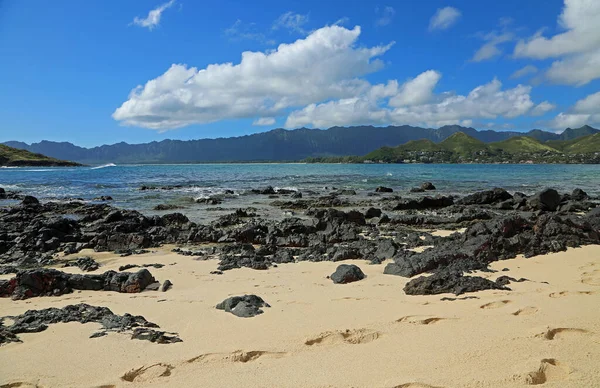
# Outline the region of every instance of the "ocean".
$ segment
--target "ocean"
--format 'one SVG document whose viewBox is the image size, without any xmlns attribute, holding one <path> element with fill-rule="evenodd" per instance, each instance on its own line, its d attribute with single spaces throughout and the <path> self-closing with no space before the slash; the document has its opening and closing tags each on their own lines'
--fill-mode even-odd
<svg viewBox="0 0 600 388">
<path fill-rule="evenodd" d="M 93 167 L 54 168 L 0 168 L 0 187 L 35 196 L 42 200 L 63 200 L 67 198 L 80 198 L 90 201 L 99 196 L 106 195 L 113 197 L 112 205 L 125 208 L 138 210 L 146 214 L 160 213 L 152 210 L 156 205 L 165 203 L 181 205 L 191 219 L 202 220 L 207 206 L 194 203 L 194 199 L 205 198 L 231 190 L 235 193 L 226 196 L 223 205 L 235 208 L 256 204 L 256 196 L 244 195 L 248 190 L 268 186 L 309 191 L 323 192 L 324 188 L 353 189 L 364 194 L 373 191 L 378 186 L 389 186 L 404 197 L 409 189 L 425 181 L 433 182 L 439 193 L 461 195 L 495 187 L 502 187 L 511 192 L 517 191 L 530 194 L 545 187 L 552 187 L 562 192 L 569 192 L 578 186 L 593 196 L 600 196 L 600 165 L 534 165 L 420 164 L 197 164 L 175 165 L 116 165 Z M 168 190 L 139 190 L 143 186 L 181 186 Z M 0 206 L 11 203 L 3 200 Z"/>
</svg>

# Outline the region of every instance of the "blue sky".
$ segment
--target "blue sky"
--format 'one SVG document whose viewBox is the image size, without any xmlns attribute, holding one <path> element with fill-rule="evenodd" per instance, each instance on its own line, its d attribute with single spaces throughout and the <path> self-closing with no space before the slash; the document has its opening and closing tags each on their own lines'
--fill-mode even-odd
<svg viewBox="0 0 600 388">
<path fill-rule="evenodd" d="M 67 141 L 86 146 L 124 142 L 137 143 L 169 138 L 180 139 L 238 136 L 282 127 L 287 128 L 371 124 L 375 125 L 406 124 L 432 127 L 455 123 L 481 128 L 523 130 L 542 128 L 556 131 L 585 124 L 600 125 L 600 4 L 597 0 L 417 1 L 392 1 L 377 3 L 361 1 L 238 1 L 205 2 L 180 0 L 164 1 L 65 0 L 51 3 L 41 0 L 0 0 L 0 141 L 15 140 L 30 142 L 44 140 Z"/>
</svg>

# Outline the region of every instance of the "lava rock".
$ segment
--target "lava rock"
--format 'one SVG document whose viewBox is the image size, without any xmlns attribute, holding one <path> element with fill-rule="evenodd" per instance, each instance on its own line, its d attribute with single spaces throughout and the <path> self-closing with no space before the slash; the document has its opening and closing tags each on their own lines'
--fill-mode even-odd
<svg viewBox="0 0 600 388">
<path fill-rule="evenodd" d="M 271 307 L 263 299 L 255 295 L 245 295 L 241 296 L 237 296 L 231 297 L 216 305 L 216 308 L 231 313 L 236 316 L 245 318 L 252 317 L 263 313 L 262 307 Z"/>
<path fill-rule="evenodd" d="M 493 204 L 505 201 L 513 198 L 514 197 L 503 188 L 493 188 L 495 189 L 477 192 L 470 195 L 468 195 L 457 201 L 457 204 L 464 205 L 480 205 Z"/>
<path fill-rule="evenodd" d="M 172 283 L 170 280 L 165 280 L 163 284 L 162 283 L 161 291 L 164 292 L 165 292 L 171 288 L 173 284 Z"/>
<path fill-rule="evenodd" d="M 549 188 L 547 188 L 535 194 L 529 198 L 527 202 L 530 207 L 535 210 L 551 211 L 555 211 L 561 202 L 562 198 L 560 194 L 556 190 Z"/>
<path fill-rule="evenodd" d="M 376 188 L 375 192 L 384 193 L 392 193 L 394 189 L 382 186 L 380 186 Z"/>
<path fill-rule="evenodd" d="M 336 270 L 330 277 L 333 282 L 337 284 L 344 284 L 353 282 L 361 280 L 365 278 L 365 276 L 361 269 L 357 266 L 352 264 L 343 264 L 338 266 Z"/>
<path fill-rule="evenodd" d="M 365 213 L 365 219 L 369 219 L 377 217 L 381 217 L 382 214 L 382 210 L 380 209 L 375 208 L 371 207 Z"/>
<path fill-rule="evenodd" d="M 70 261 L 64 264 L 63 267 L 78 267 L 83 271 L 88 272 L 97 270 L 100 266 L 100 264 L 90 257 L 81 257 L 74 260 L 75 261 Z"/>
<path fill-rule="evenodd" d="M 50 324 L 74 322 L 78 322 L 83 324 L 92 322 L 102 324 L 103 331 L 93 334 L 90 338 L 96 338 L 105 335 L 107 330 L 122 333 L 132 333 L 132 339 L 141 339 L 159 343 L 167 343 L 182 342 L 178 335 L 165 336 L 163 332 L 154 330 L 158 325 L 148 321 L 142 316 L 133 316 L 129 314 L 121 315 L 114 314 L 111 310 L 106 307 L 94 306 L 82 303 L 75 305 L 68 305 L 62 308 L 50 308 L 39 310 L 29 310 L 18 316 L 3 317 L 0 322 L 5 318 L 9 318 L 14 322 L 9 326 L 0 325 L 0 344 L 7 342 L 21 342 L 17 335 L 23 333 L 36 333 L 46 330 Z M 140 331 L 136 336 L 136 330 Z"/>
<path fill-rule="evenodd" d="M 403 289 L 407 295 L 432 295 L 446 293 L 452 293 L 456 295 L 460 295 L 465 293 L 491 289 L 502 290 L 510 290 L 510 289 L 497 283 L 481 277 L 475 276 L 465 276 L 459 273 L 441 272 L 428 276 L 422 276 L 408 282 Z"/>
<path fill-rule="evenodd" d="M 38 199 L 32 196 L 31 196 L 28 195 L 24 197 L 22 201 L 22 205 L 26 206 L 39 205 L 39 203 L 40 203 Z"/>
<path fill-rule="evenodd" d="M 420 188 L 426 191 L 429 191 L 436 190 L 436 187 L 430 182 L 425 182 L 421 184 Z"/>
</svg>

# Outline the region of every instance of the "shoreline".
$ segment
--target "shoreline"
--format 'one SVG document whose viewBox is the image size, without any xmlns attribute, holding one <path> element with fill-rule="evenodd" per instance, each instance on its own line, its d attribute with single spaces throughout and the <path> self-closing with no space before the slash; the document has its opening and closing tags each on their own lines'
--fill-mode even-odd
<svg viewBox="0 0 600 388">
<path fill-rule="evenodd" d="M 46 202 L 5 190 L 2 195 L 20 202 L 0 210 L 0 229 L 5 233 L 0 280 L 0 309 L 4 318 L 0 327 L 0 383 L 16 386 L 72 387 L 187 386 L 337 387 L 421 388 L 426 387 L 518 387 L 542 383 L 563 387 L 593 387 L 600 378 L 596 365 L 600 355 L 600 317 L 595 307 L 600 299 L 600 213 L 597 200 L 578 188 L 563 194 L 549 188 L 529 196 L 496 188 L 458 197 L 439 194 L 431 182 L 419 186 L 426 194 L 401 198 L 385 187 L 377 187 L 377 196 L 355 197 L 327 190 L 308 197 L 291 190 L 264 188 L 247 195 L 282 211 L 291 207 L 297 214 L 277 219 L 259 209 L 240 209 L 200 225 L 178 212 L 148 217 L 136 211 L 115 208 L 108 203 Z M 245 294 L 266 302 L 255 309 L 249 302 L 223 310 L 215 307 Z"/>
</svg>

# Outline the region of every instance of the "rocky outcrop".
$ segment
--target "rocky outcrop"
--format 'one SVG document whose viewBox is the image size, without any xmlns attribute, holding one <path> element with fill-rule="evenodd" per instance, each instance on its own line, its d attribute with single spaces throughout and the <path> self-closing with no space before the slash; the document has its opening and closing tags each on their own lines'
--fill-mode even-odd
<svg viewBox="0 0 600 388">
<path fill-rule="evenodd" d="M 481 277 L 475 276 L 466 276 L 457 273 L 442 272 L 429 276 L 422 276 L 408 282 L 403 289 L 407 295 L 433 295 L 445 293 L 452 293 L 456 295 L 460 295 L 469 292 L 473 292 L 492 289 L 501 290 L 510 290 L 509 288 Z"/>
<path fill-rule="evenodd" d="M 225 299 L 224 301 L 216 305 L 217 309 L 229 312 L 236 316 L 246 318 L 255 316 L 263 313 L 262 307 L 272 307 L 261 298 L 255 295 L 244 295 L 242 296 L 236 296 Z"/>
<path fill-rule="evenodd" d="M 134 273 L 109 271 L 99 275 L 89 275 L 71 274 L 52 269 L 37 269 L 35 270 L 21 271 L 13 278 L 9 280 L 0 280 L 0 297 L 10 297 L 16 300 L 40 296 L 55 296 L 70 293 L 74 290 L 114 291 L 124 293 L 139 293 L 156 281 L 147 268 Z"/>
<path fill-rule="evenodd" d="M 157 330 L 159 326 L 146 320 L 143 316 L 134 316 L 129 314 L 121 315 L 114 314 L 111 310 L 106 307 L 93 306 L 86 304 L 78 304 L 76 305 L 69 305 L 62 308 L 50 308 L 39 310 L 30 310 L 18 316 L 5 317 L 0 320 L 3 324 L 4 318 L 9 318 L 14 322 L 9 326 L 0 325 L 0 344 L 11 342 L 21 342 L 17 335 L 23 333 L 36 333 L 46 330 L 50 324 L 75 322 L 84 324 L 92 322 L 102 324 L 102 331 L 92 334 L 91 338 L 101 337 L 108 332 L 131 333 L 131 338 L 151 341 L 157 343 L 174 343 L 183 341 L 175 334 Z"/>
</svg>

